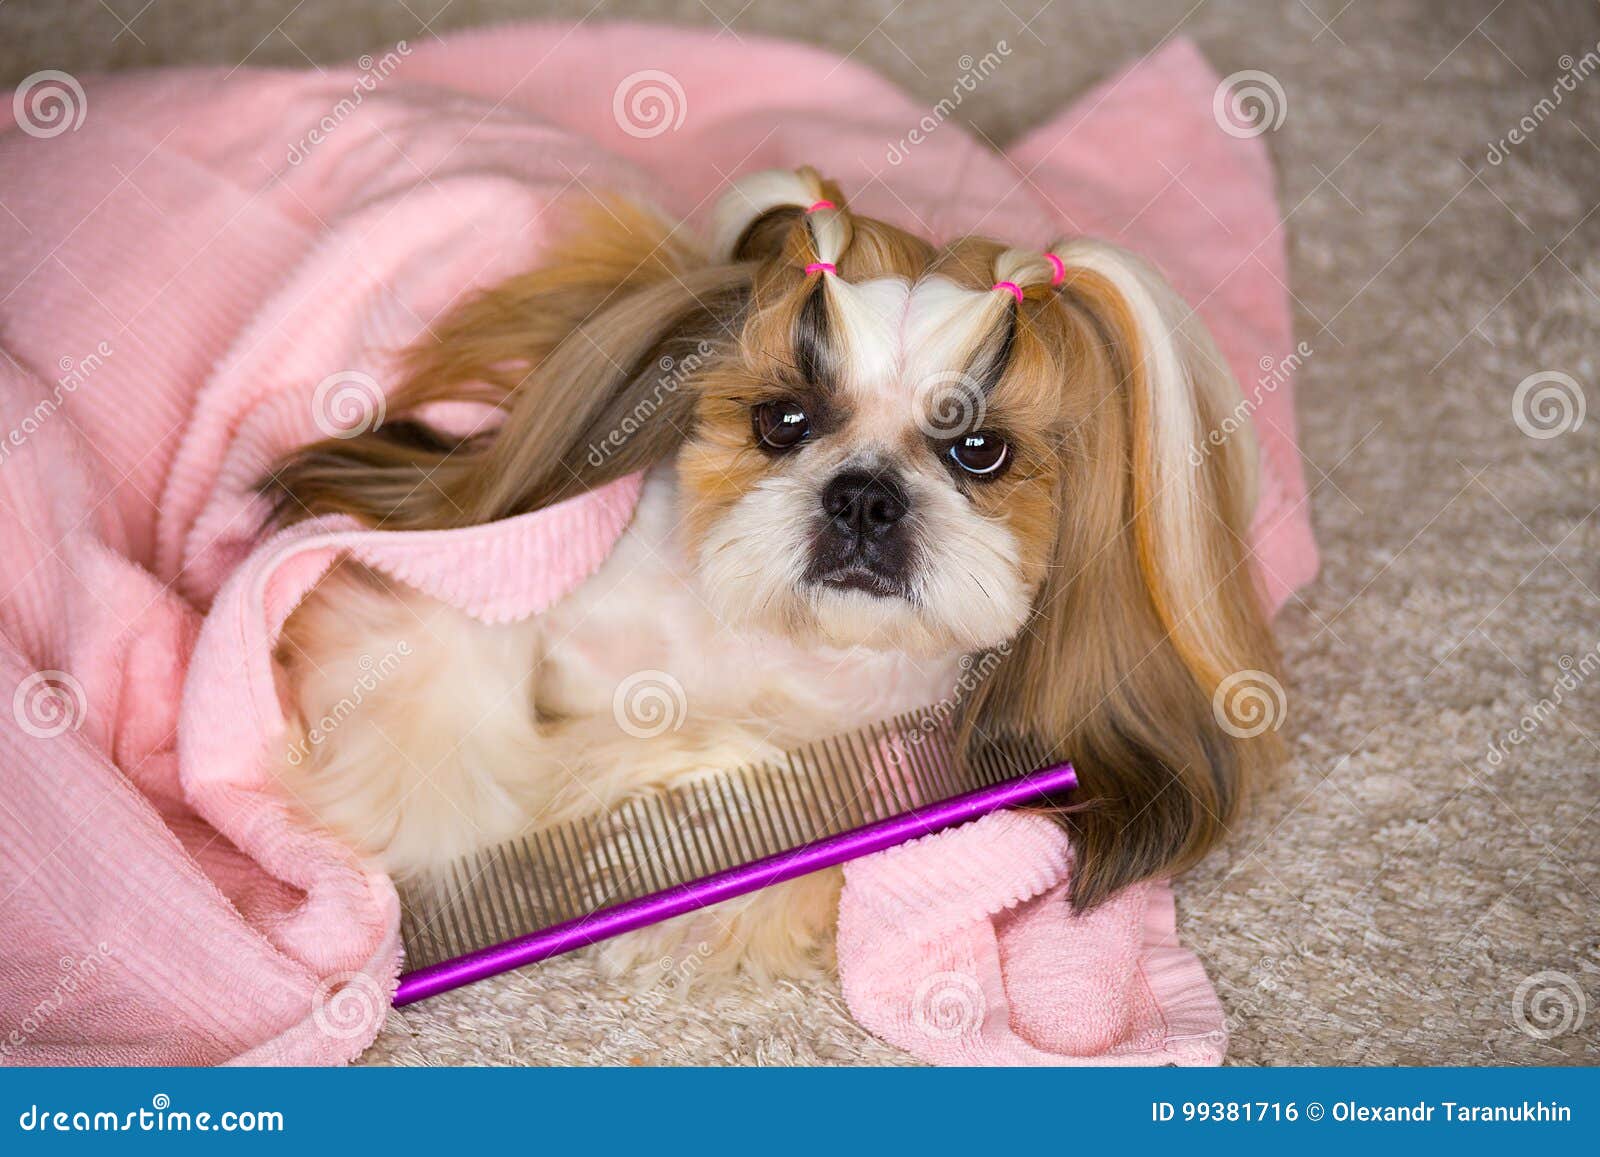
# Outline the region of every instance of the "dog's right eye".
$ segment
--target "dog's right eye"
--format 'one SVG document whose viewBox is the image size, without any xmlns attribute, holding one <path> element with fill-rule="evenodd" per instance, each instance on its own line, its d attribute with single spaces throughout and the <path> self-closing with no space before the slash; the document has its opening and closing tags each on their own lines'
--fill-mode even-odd
<svg viewBox="0 0 1600 1157">
<path fill-rule="evenodd" d="M 999 476 L 1010 463 L 1010 446 L 995 434 L 979 431 L 965 435 L 950 447 L 949 456 L 969 475 L 984 479 L 991 479 Z"/>
<path fill-rule="evenodd" d="M 799 445 L 810 433 L 810 421 L 804 409 L 795 401 L 776 401 L 761 404 L 755 407 L 752 413 L 753 429 L 756 439 L 763 448 L 775 452 L 787 451 Z"/>
</svg>

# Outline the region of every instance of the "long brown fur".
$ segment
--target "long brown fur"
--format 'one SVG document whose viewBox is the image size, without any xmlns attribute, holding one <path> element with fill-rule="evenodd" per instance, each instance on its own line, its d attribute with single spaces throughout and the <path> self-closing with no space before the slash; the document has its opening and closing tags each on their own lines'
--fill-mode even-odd
<svg viewBox="0 0 1600 1157">
<path fill-rule="evenodd" d="M 1071 891 L 1076 907 L 1093 907 L 1127 884 L 1189 867 L 1227 834 L 1248 786 L 1281 755 L 1272 733 L 1245 740 L 1225 732 L 1212 706 L 1217 683 L 1233 671 L 1274 668 L 1274 648 L 1254 590 L 1245 550 L 1246 515 L 1231 488 L 1230 467 L 1219 458 L 1209 460 L 1194 484 L 1207 490 L 1206 552 L 1189 564 L 1211 578 L 1200 596 L 1175 604 L 1149 549 L 1152 499 L 1141 483 L 1139 424 L 1149 402 L 1124 307 L 1104 283 L 1086 277 L 1060 291 L 1057 342 L 1075 368 L 1085 418 L 1068 433 L 1056 501 L 1060 516 L 1053 556 L 1031 620 L 992 680 L 982 686 L 973 705 L 976 729 L 1002 734 L 1012 728 L 1047 735 L 1080 772 L 1081 789 L 1063 819 L 1073 831 L 1078 860 Z M 1020 340 L 1024 350 L 1038 335 L 1031 327 Z"/>
<path fill-rule="evenodd" d="M 424 444 L 407 431 L 397 438 L 392 423 L 350 438 L 331 438 L 306 446 L 279 464 L 263 484 L 280 526 L 330 512 L 349 514 L 387 530 L 470 526 L 533 510 L 647 467 L 673 454 L 693 416 L 694 393 L 662 365 L 703 362 L 737 335 L 729 326 L 744 305 L 754 267 L 747 264 L 711 265 L 656 214 L 621 200 L 587 208 L 544 266 L 485 291 L 453 312 L 432 336 L 404 354 L 402 383 L 386 403 L 389 413 L 410 418 L 429 405 L 453 400 L 486 403 L 504 410 L 504 423 L 492 437 L 473 438 L 456 445 Z M 617 441 L 610 436 L 634 413 L 648 414 L 633 436 Z"/>
</svg>

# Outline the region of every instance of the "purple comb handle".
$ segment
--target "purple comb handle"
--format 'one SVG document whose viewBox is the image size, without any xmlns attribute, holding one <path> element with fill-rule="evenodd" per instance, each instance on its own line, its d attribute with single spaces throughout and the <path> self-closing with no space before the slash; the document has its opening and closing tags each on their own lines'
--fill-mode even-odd
<svg viewBox="0 0 1600 1157">
<path fill-rule="evenodd" d="M 911 839 L 970 821 L 998 810 L 1038 800 L 1047 795 L 1076 788 L 1078 779 L 1070 764 L 1058 764 L 993 786 L 977 789 L 829 837 L 608 908 L 479 951 L 402 974 L 393 1003 L 398 1007 L 735 897 L 898 845 Z"/>
</svg>

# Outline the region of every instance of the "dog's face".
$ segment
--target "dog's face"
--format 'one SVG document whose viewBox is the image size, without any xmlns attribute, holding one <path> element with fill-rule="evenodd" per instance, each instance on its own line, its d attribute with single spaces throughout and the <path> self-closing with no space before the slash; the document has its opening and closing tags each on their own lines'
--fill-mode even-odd
<svg viewBox="0 0 1600 1157">
<path fill-rule="evenodd" d="M 818 272 L 765 287 L 778 300 L 753 317 L 739 346 L 705 384 L 693 436 L 680 453 L 679 470 L 695 558 L 707 597 L 725 619 L 838 646 L 863 645 L 922 654 L 960 653 L 996 646 L 1019 632 L 1029 613 L 1059 522 L 1058 391 L 1017 366 L 1008 299 L 958 284 L 949 265 L 850 283 Z"/>
</svg>

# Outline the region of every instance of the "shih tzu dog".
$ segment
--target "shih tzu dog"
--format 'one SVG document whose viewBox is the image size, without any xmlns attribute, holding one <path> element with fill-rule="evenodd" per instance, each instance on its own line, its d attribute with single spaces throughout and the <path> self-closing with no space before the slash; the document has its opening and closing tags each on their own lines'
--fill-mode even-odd
<svg viewBox="0 0 1600 1157">
<path fill-rule="evenodd" d="M 364 658 L 406 644 L 410 655 L 337 731 L 282 765 L 284 783 L 313 817 L 399 875 L 421 873 L 521 830 L 607 809 L 630 796 L 940 701 L 975 655 L 1000 656 L 989 677 L 960 700 L 965 727 L 1039 735 L 1077 766 L 1082 784 L 1062 818 L 1075 839 L 1074 905 L 1091 907 L 1125 884 L 1192 864 L 1227 830 L 1245 786 L 1276 758 L 1270 735 L 1241 740 L 1213 714 L 1213 691 L 1230 673 L 1274 664 L 1246 548 L 1256 456 L 1248 430 L 1194 453 L 1237 407 L 1237 388 L 1193 314 L 1148 266 L 1109 244 L 1078 238 L 1038 253 L 972 237 L 941 249 L 897 227 L 849 212 L 839 188 L 807 169 L 752 174 L 724 195 L 704 247 L 646 209 L 618 200 L 583 213 L 543 267 L 494 287 L 459 308 L 408 357 L 386 426 L 308 446 L 283 461 L 265 483 L 279 523 L 337 512 L 392 530 L 462 527 L 532 511 L 636 471 L 648 472 L 632 523 L 600 571 L 542 615 L 493 627 L 348 562 L 335 569 L 289 619 L 279 652 L 293 710 L 313 721 L 348 692 Z M 837 881 L 827 873 L 755 895 L 716 916 L 723 961 L 769 972 L 800 968 L 826 942 Z M 618 686 L 641 671 L 666 672 L 684 689 L 683 725 L 643 736 L 612 711 Z M 429 415 L 460 401 L 487 405 L 496 418 L 489 431 L 452 438 Z"/>
</svg>

